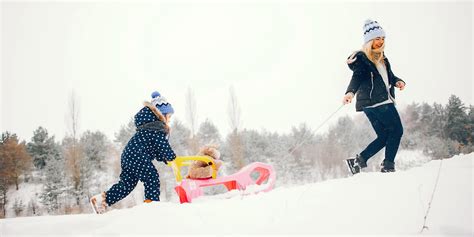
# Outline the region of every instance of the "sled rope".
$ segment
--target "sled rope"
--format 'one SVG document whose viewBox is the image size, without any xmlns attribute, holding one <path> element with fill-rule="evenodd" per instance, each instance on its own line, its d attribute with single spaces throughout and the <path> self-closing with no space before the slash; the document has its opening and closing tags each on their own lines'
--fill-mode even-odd
<svg viewBox="0 0 474 237">
<path fill-rule="evenodd" d="M 426 229 L 430 229 L 426 225 L 427 218 L 430 210 L 432 201 L 433 201 L 434 195 L 436 191 L 440 175 L 442 164 L 443 159 L 441 159 L 439 167 L 437 176 L 433 190 L 430 200 L 428 204 L 427 210 L 424 217 L 424 222 L 421 230 L 420 231 L 420 235 Z"/>
<path fill-rule="evenodd" d="M 330 115 L 313 131 L 312 131 L 315 135 L 317 131 L 331 119 L 339 110 L 343 108 L 345 104 L 343 104 L 340 106 Z M 308 138 L 305 139 L 300 142 L 300 143 L 295 146 L 289 154 L 290 155 L 295 151 L 302 145 L 308 140 L 310 139 Z M 300 195 L 297 200 L 297 202 L 298 204 L 301 198 L 308 190 L 310 186 L 308 186 Z"/>
<path fill-rule="evenodd" d="M 314 134 L 316 134 L 317 131 L 331 119 L 338 111 L 344 107 L 344 104 L 340 106 L 319 125 L 315 130 L 311 131 Z M 300 143 L 295 146 L 289 154 L 290 155 L 306 142 L 306 141 L 310 139 L 309 138 L 303 139 Z"/>
</svg>

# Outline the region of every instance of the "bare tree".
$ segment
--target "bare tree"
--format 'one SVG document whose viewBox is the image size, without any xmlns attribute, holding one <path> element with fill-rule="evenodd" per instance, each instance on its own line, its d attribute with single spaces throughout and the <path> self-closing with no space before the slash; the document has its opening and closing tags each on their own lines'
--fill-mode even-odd
<svg viewBox="0 0 474 237">
<path fill-rule="evenodd" d="M 228 106 L 229 121 L 231 129 L 231 131 L 237 131 L 240 129 L 241 123 L 241 111 L 234 88 L 230 86 L 229 108 Z"/>
<path fill-rule="evenodd" d="M 186 119 L 189 125 L 191 131 L 191 135 L 189 139 L 189 145 L 190 151 L 193 155 L 194 154 L 198 152 L 199 148 L 198 140 L 196 136 L 197 128 L 197 117 L 196 100 L 193 92 L 191 88 L 188 87 L 186 94 Z"/>
<path fill-rule="evenodd" d="M 244 151 L 243 146 L 242 137 L 240 133 L 241 119 L 241 112 L 235 92 L 233 87 L 231 87 L 230 92 L 228 112 L 229 118 L 229 124 L 231 128 L 231 132 L 228 136 L 229 151 L 230 151 L 232 159 L 237 169 L 241 169 L 244 165 Z"/>
<path fill-rule="evenodd" d="M 73 90 L 70 95 L 68 103 L 69 109 L 67 116 L 67 123 L 70 134 L 71 132 L 72 138 L 75 138 L 77 141 L 77 135 L 79 128 L 79 104 L 78 99 L 75 92 Z"/>
<path fill-rule="evenodd" d="M 76 204 L 79 205 L 80 199 L 79 195 L 81 188 L 81 161 L 82 157 L 81 154 L 78 140 L 79 124 L 79 105 L 77 97 L 74 91 L 70 94 L 69 103 L 69 110 L 67 116 L 67 124 L 69 129 L 70 135 L 64 139 L 63 144 L 65 148 L 66 167 L 72 179 L 73 188 L 76 198 Z"/>
</svg>

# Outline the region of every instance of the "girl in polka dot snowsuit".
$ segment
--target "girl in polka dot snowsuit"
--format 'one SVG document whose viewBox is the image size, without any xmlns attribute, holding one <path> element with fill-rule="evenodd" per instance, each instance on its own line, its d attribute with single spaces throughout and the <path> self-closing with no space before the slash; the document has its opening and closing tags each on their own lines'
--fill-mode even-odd
<svg viewBox="0 0 474 237">
<path fill-rule="evenodd" d="M 169 143 L 168 139 L 169 127 L 168 122 L 173 111 L 171 104 L 167 103 L 165 98 L 160 96 L 158 92 L 152 93 L 152 103 L 145 102 L 145 106 L 134 117 L 137 130 L 134 136 L 130 139 L 121 156 L 121 172 L 119 182 L 113 185 L 109 190 L 105 192 L 105 203 L 110 206 L 124 198 L 133 190 L 139 181 L 144 182 L 145 194 L 145 202 L 155 201 L 159 201 L 160 187 L 159 175 L 156 169 L 152 163 L 153 159 L 165 162 L 174 160 L 176 156 Z"/>
</svg>

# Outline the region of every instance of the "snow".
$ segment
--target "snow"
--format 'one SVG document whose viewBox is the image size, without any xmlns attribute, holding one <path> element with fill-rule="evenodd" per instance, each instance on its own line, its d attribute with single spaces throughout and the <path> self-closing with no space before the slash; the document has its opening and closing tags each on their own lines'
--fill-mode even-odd
<svg viewBox="0 0 474 237">
<path fill-rule="evenodd" d="M 405 170 L 416 166 L 420 166 L 430 161 L 432 159 L 431 158 L 423 154 L 423 151 L 419 150 L 401 150 L 397 153 L 396 164 L 396 168 L 399 170 Z"/>
<path fill-rule="evenodd" d="M 103 215 L 88 214 L 60 216 L 26 217 L 0 220 L 0 236 L 39 235 L 87 235 L 91 236 L 120 235 L 175 235 L 179 234 L 192 235 L 200 234 L 211 235 L 293 235 L 297 234 L 318 235 L 420 235 L 426 211 L 440 170 L 439 180 L 426 223 L 427 228 L 421 235 L 445 235 L 473 236 L 473 185 L 474 153 L 443 160 L 435 160 L 418 167 L 393 173 L 366 172 L 351 177 L 292 187 L 279 187 L 270 192 L 253 195 L 243 195 L 237 191 L 210 197 L 203 197 L 190 204 L 180 204 L 176 201 L 145 204 L 141 204 L 129 209 L 113 210 Z"/>
<path fill-rule="evenodd" d="M 38 208 L 42 208 L 44 206 L 38 201 L 41 192 L 43 189 L 43 184 L 39 184 L 31 182 L 27 183 L 23 182 L 19 184 L 19 191 L 13 186 L 8 190 L 7 196 L 11 201 L 7 202 L 6 207 L 7 213 L 7 217 L 12 215 L 14 211 L 13 208 L 15 201 L 21 202 L 25 209 L 30 203 L 30 202 L 34 202 L 38 207 Z"/>
</svg>

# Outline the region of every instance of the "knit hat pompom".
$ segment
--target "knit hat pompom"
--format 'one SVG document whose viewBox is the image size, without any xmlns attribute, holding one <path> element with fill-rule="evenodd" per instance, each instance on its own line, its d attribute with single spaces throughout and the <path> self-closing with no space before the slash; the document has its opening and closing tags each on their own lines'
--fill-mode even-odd
<svg viewBox="0 0 474 237">
<path fill-rule="evenodd" d="M 174 110 L 171 104 L 167 101 L 165 97 L 161 95 L 158 91 L 154 91 L 151 95 L 152 98 L 151 103 L 157 108 L 158 108 L 163 115 L 169 114 L 173 114 L 174 112 Z"/>
<path fill-rule="evenodd" d="M 151 95 L 152 99 L 156 97 L 162 96 L 161 95 L 158 91 L 154 91 Z"/>
<path fill-rule="evenodd" d="M 371 40 L 372 40 L 378 37 L 385 37 L 385 32 L 378 22 L 370 19 L 367 19 L 364 23 L 363 29 L 364 31 L 363 38 L 364 36 L 364 44 L 365 44 Z"/>
</svg>

